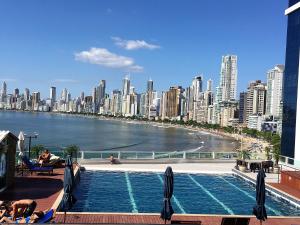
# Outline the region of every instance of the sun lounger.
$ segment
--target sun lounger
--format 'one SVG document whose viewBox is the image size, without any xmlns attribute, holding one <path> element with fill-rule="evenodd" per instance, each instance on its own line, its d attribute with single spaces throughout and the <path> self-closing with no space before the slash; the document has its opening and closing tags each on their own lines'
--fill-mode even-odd
<svg viewBox="0 0 300 225">
<path fill-rule="evenodd" d="M 251 218 L 232 218 L 228 217 L 226 218 L 222 218 L 222 220 L 221 225 L 249 225 L 250 219 Z"/>
<path fill-rule="evenodd" d="M 28 168 L 31 174 L 34 172 L 38 173 L 47 172 L 50 174 L 53 174 L 53 167 L 51 166 L 37 166 L 30 162 L 30 160 L 26 157 L 28 156 L 22 156 L 22 160 L 23 162 Z"/>
<path fill-rule="evenodd" d="M 48 222 L 52 220 L 50 219 L 53 219 L 55 214 L 54 210 L 52 209 L 50 210 L 46 213 L 44 215 L 42 218 L 38 218 L 40 219 L 36 222 L 39 224 L 43 224 Z"/>
<path fill-rule="evenodd" d="M 55 213 L 53 209 L 50 210 L 44 214 L 44 216 L 38 219 L 36 223 L 38 224 L 42 224 L 50 222 L 54 217 Z M 25 218 L 26 223 L 29 223 L 30 221 L 31 216 L 29 216 Z M 19 221 L 23 219 L 24 218 L 20 217 L 16 219 L 16 224 L 19 224 Z"/>
</svg>

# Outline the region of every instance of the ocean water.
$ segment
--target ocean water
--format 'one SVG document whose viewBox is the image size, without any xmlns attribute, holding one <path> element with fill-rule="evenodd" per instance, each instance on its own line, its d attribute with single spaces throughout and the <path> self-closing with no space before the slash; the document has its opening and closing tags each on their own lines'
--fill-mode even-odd
<svg viewBox="0 0 300 225">
<path fill-rule="evenodd" d="M 50 148 L 64 147 L 71 144 L 76 144 L 84 151 L 99 151 L 104 150 L 127 151 L 155 151 L 159 152 L 170 151 L 198 151 L 207 152 L 211 151 L 220 152 L 228 152 L 232 151 L 237 147 L 237 143 L 232 140 L 218 136 L 205 133 L 195 132 L 179 128 L 164 128 L 160 126 L 154 126 L 150 124 L 134 124 L 121 121 L 111 120 L 103 120 L 95 118 L 88 118 L 80 116 L 48 113 L 36 113 L 8 111 L 0 111 L 0 130 L 9 130 L 18 135 L 21 130 L 28 134 L 35 132 L 39 134 L 37 139 L 32 139 L 32 144 L 42 144 Z"/>
</svg>

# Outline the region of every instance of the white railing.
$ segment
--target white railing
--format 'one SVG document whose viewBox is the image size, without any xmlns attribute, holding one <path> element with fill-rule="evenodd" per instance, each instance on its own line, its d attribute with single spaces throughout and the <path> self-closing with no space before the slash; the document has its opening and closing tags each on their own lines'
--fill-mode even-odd
<svg viewBox="0 0 300 225">
<path fill-rule="evenodd" d="M 71 156 L 79 160 L 105 160 L 109 159 L 112 154 L 114 158 L 121 160 L 151 160 L 176 159 L 181 160 L 179 159 L 188 160 L 235 160 L 238 156 L 238 152 L 194 152 L 184 151 L 162 152 L 138 151 L 80 151 L 75 155 Z M 67 154 L 63 151 L 59 150 L 50 150 L 51 153 L 58 156 L 62 158 L 66 158 Z M 31 152 L 31 158 L 36 158 L 34 157 Z"/>
<path fill-rule="evenodd" d="M 165 152 L 157 152 L 135 151 L 82 151 L 78 153 L 78 159 L 85 160 L 101 160 L 105 159 L 106 160 L 112 155 L 120 160 L 147 160 L 170 159 L 186 159 L 190 160 L 213 159 L 237 159 L 237 152 L 189 152 L 185 151 Z"/>
<path fill-rule="evenodd" d="M 294 169 L 298 169 L 299 171 L 300 167 L 300 160 L 296 160 L 293 158 L 292 158 L 285 156 L 280 155 L 279 160 L 279 162 L 283 165 L 290 166 L 288 167 L 293 167 Z"/>
</svg>

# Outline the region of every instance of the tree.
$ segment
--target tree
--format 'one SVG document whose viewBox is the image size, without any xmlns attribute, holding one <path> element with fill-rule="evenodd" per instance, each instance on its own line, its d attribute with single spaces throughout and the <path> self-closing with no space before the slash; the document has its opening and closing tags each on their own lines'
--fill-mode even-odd
<svg viewBox="0 0 300 225">
<path fill-rule="evenodd" d="M 270 158 L 270 151 L 271 151 L 270 147 L 266 146 L 268 147 L 265 147 L 265 152 L 267 160 L 271 159 Z"/>
<path fill-rule="evenodd" d="M 38 158 L 41 151 L 42 152 L 44 150 L 44 146 L 42 145 L 34 145 L 31 149 L 31 153 L 32 151 L 33 155 L 37 156 L 35 157 Z"/>
<path fill-rule="evenodd" d="M 278 164 L 281 152 L 281 140 L 280 136 L 276 134 L 277 135 L 273 135 L 272 138 L 271 143 L 273 147 L 273 151 L 272 151 L 275 161 L 275 165 L 278 166 Z"/>
</svg>

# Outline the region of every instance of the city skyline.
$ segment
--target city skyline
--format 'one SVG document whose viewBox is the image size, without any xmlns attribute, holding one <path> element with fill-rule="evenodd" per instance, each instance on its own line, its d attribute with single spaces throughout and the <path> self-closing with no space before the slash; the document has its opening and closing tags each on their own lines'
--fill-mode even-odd
<svg viewBox="0 0 300 225">
<path fill-rule="evenodd" d="M 219 79 L 221 55 L 232 54 L 238 55 L 239 65 L 238 93 L 246 89 L 250 76 L 255 80 L 265 76 L 265 71 L 277 64 L 283 64 L 284 58 L 285 27 L 286 19 L 284 15 L 285 2 L 279 2 L 271 5 L 269 0 L 264 0 L 252 5 L 257 10 L 256 18 L 251 17 L 245 5 L 236 1 L 221 3 L 217 7 L 210 1 L 195 2 L 182 6 L 178 1 L 172 2 L 174 8 L 165 15 L 169 2 L 160 3 L 158 11 L 155 4 L 132 1 L 128 4 L 104 3 L 90 2 L 83 13 L 79 9 L 83 3 L 71 4 L 67 0 L 60 5 L 65 11 L 55 7 L 53 3 L 47 3 L 47 7 L 37 3 L 19 3 L 15 6 L 11 1 L 3 3 L 3 9 L 1 24 L 1 40 L 0 45 L 3 50 L 0 54 L 0 81 L 6 80 L 9 87 L 16 86 L 23 90 L 26 86 L 32 90 L 36 87 L 40 87 L 42 96 L 47 95 L 49 86 L 56 86 L 59 90 L 67 86 L 76 97 L 81 91 L 89 92 L 95 81 L 102 79 L 111 85 L 107 88 L 119 86 L 119 81 L 125 74 L 130 72 L 131 79 L 136 89 L 142 92 L 146 89 L 145 81 L 151 78 L 157 82 L 156 90 L 162 91 L 176 85 L 188 86 L 191 78 L 199 74 L 204 74 L 205 82 L 210 78 L 215 81 Z M 94 60 L 93 56 L 108 56 L 115 60 L 112 65 L 111 62 Z M 207 14 L 203 9 L 213 7 L 216 11 L 215 18 Z M 60 18 L 62 22 L 55 19 L 44 21 L 51 15 Z M 134 72 L 142 67 L 143 73 Z M 156 17 L 152 19 L 151 12 L 155 12 Z M 225 26 L 230 20 L 232 27 Z M 32 9 L 40 13 L 31 14 Z M 247 30 L 240 30 L 247 24 Z M 13 19 L 7 20 L 12 15 L 16 15 Z M 141 21 L 134 20 L 137 15 Z M 169 19 L 173 19 L 174 23 L 169 23 Z M 150 27 L 149 31 L 141 28 Z M 268 42 L 263 41 L 269 36 Z M 223 37 L 217 40 L 213 37 Z M 277 54 L 271 54 L 275 49 Z M 29 57 L 25 54 L 30 51 Z M 171 85 L 168 80 L 173 80 Z"/>
</svg>

